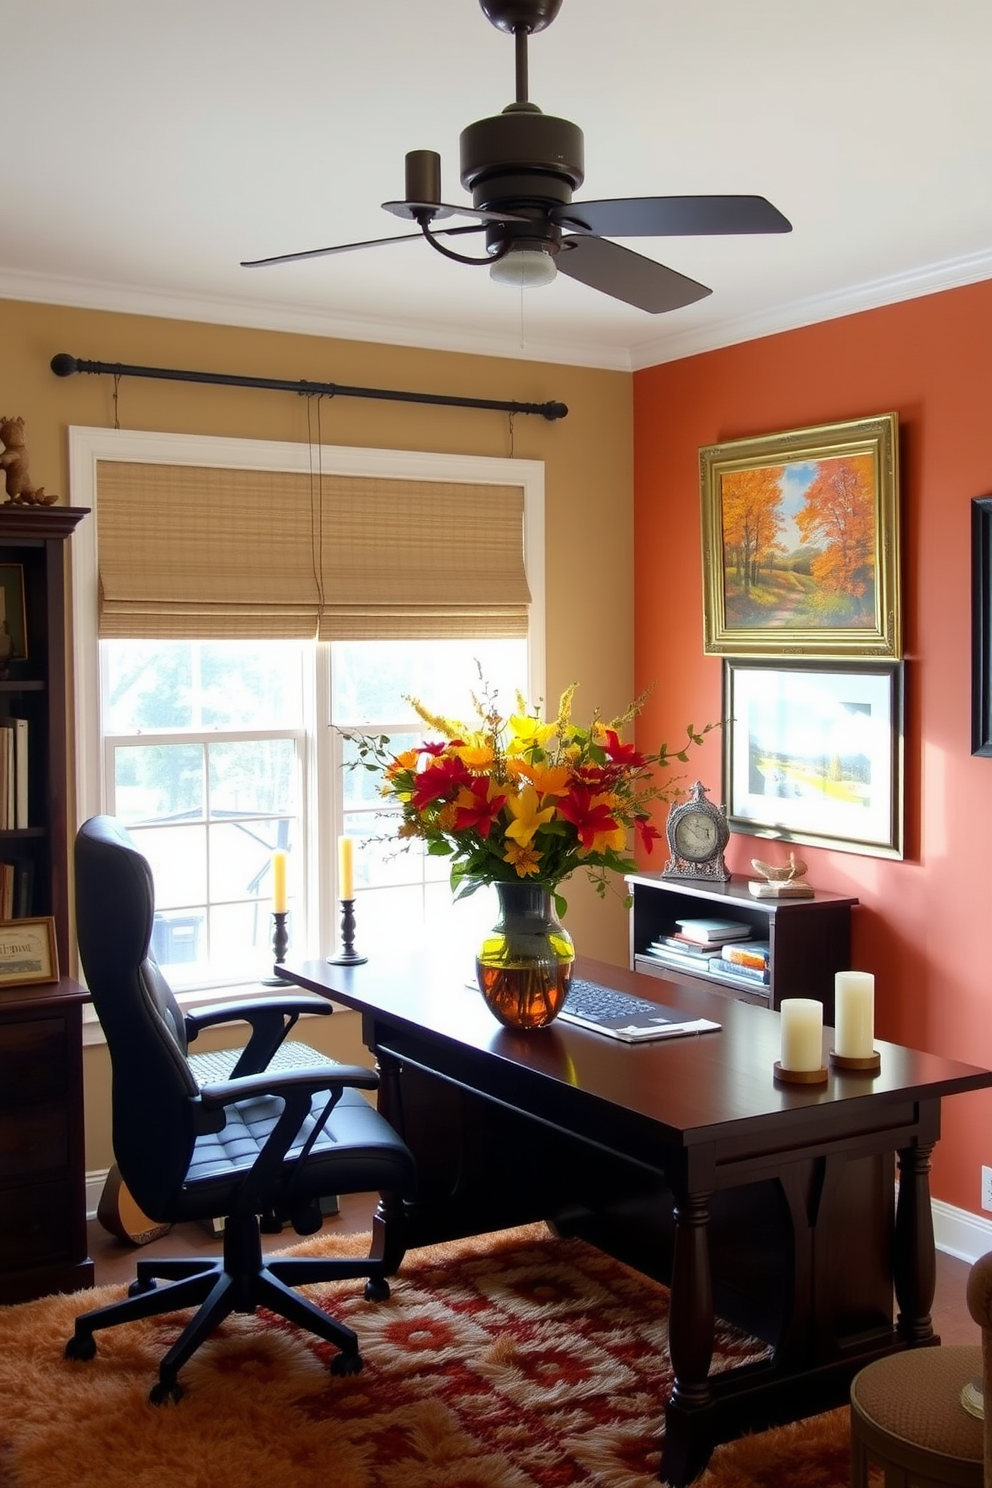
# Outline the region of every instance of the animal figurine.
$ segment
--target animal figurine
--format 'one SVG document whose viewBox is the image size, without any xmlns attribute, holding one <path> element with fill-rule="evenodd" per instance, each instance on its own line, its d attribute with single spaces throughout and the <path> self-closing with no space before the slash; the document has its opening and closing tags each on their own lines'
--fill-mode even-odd
<svg viewBox="0 0 992 1488">
<path fill-rule="evenodd" d="M 46 493 L 44 487 L 34 487 L 31 483 L 24 431 L 24 421 L 22 417 L 10 418 L 3 416 L 0 420 L 0 442 L 4 446 L 0 458 L 0 467 L 5 473 L 6 504 L 35 505 L 47 506 L 55 503 L 58 499 L 57 495 Z"/>
</svg>

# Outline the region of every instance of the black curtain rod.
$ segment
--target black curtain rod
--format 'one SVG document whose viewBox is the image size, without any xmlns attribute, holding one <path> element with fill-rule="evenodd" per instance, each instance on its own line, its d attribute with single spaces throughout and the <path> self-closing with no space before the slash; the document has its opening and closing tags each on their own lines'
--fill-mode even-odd
<svg viewBox="0 0 992 1488">
<path fill-rule="evenodd" d="M 537 414 L 550 421 L 565 417 L 569 410 L 562 402 L 528 403 L 347 386 L 338 384 L 255 377 L 227 374 L 148 367 L 79 359 L 64 352 L 52 357 L 50 367 L 57 376 L 66 377 L 78 372 L 111 375 L 117 377 L 129 376 L 295 392 L 301 396 L 319 395 L 356 397 L 492 410 L 516 414 Z"/>
</svg>

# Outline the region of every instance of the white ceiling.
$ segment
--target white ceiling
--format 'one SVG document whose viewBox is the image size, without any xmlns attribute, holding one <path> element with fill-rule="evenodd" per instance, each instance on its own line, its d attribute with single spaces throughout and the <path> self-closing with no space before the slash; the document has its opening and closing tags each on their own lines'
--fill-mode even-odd
<svg viewBox="0 0 992 1488">
<path fill-rule="evenodd" d="M 582 127 L 587 178 L 576 199 L 692 193 L 764 194 L 793 222 L 794 232 L 779 236 L 627 240 L 626 244 L 712 287 L 711 297 L 670 314 L 650 317 L 565 278 L 524 294 L 490 282 L 487 270 L 449 263 L 420 240 L 256 271 L 239 268 L 240 259 L 389 235 L 407 228 L 379 205 L 403 194 L 403 153 L 417 147 L 441 152 L 445 200 L 469 203 L 458 181 L 458 135 L 465 124 L 502 110 L 514 97 L 514 41 L 491 26 L 473 0 L 3 0 L 4 65 L 0 93 L 3 183 L 0 193 L 0 297 L 602 367 L 632 368 L 992 276 L 992 4 L 979 0 L 567 0 L 554 24 L 530 41 L 530 98 Z M 102 358 L 104 347 L 71 347 L 77 356 Z"/>
</svg>

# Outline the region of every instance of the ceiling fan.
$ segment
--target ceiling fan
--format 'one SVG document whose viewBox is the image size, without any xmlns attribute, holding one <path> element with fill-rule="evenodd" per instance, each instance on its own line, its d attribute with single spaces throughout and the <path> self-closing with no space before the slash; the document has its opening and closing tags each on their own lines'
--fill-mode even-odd
<svg viewBox="0 0 992 1488">
<path fill-rule="evenodd" d="M 491 278 L 520 287 L 550 283 L 559 273 L 653 315 L 683 307 L 711 294 L 711 289 L 655 261 L 613 242 L 609 238 L 748 234 L 792 231 L 790 222 L 763 197 L 751 195 L 667 196 L 572 202 L 572 193 L 584 180 L 583 133 L 574 123 L 542 113 L 528 98 L 528 37 L 546 28 L 555 19 L 563 0 L 479 0 L 482 11 L 495 27 L 515 37 L 516 99 L 499 114 L 468 125 L 460 135 L 460 180 L 473 197 L 472 207 L 441 203 L 441 157 L 434 151 L 416 150 L 406 154 L 405 200 L 384 202 L 384 209 L 418 224 L 418 232 L 243 261 L 242 267 L 261 267 L 363 249 L 423 237 L 441 254 L 462 263 L 490 266 Z M 440 239 L 485 233 L 485 257 L 461 255 Z M 468 225 L 433 230 L 433 222 L 455 215 L 473 219 Z"/>
</svg>

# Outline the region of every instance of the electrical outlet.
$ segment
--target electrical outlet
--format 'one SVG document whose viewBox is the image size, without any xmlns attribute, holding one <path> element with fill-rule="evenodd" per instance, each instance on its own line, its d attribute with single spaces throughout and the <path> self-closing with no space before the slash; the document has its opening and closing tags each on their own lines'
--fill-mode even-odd
<svg viewBox="0 0 992 1488">
<path fill-rule="evenodd" d="M 992 1211 L 992 1167 L 982 1165 L 981 1173 L 981 1205 L 982 1209 Z"/>
</svg>

